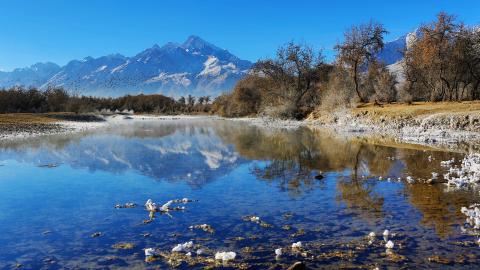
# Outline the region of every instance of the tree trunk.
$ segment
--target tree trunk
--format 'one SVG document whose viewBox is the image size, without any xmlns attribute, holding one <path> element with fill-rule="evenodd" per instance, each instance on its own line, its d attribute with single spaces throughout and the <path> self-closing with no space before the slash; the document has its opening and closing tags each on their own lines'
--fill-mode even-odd
<svg viewBox="0 0 480 270">
<path fill-rule="evenodd" d="M 365 102 L 362 97 L 359 90 L 358 73 L 358 65 L 356 62 L 354 65 L 354 78 L 355 90 L 361 102 Z"/>
</svg>

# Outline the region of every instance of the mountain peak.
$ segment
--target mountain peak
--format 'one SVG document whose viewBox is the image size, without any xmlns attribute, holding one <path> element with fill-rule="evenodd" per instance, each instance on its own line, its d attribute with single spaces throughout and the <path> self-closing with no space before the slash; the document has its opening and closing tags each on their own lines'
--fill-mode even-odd
<svg viewBox="0 0 480 270">
<path fill-rule="evenodd" d="M 52 62 L 48 61 L 45 62 L 39 62 L 34 64 L 29 67 L 31 68 L 48 67 L 50 67 L 60 68 L 60 66 Z"/>
<path fill-rule="evenodd" d="M 196 50 L 202 52 L 209 52 L 221 50 L 221 49 L 197 36 L 193 35 L 192 35 L 187 38 L 187 39 L 182 45 L 183 48 L 191 50 Z"/>
<path fill-rule="evenodd" d="M 207 43 L 207 42 L 198 36 L 194 35 L 190 35 L 184 43 L 184 45 L 195 44 L 203 44 Z"/>
</svg>

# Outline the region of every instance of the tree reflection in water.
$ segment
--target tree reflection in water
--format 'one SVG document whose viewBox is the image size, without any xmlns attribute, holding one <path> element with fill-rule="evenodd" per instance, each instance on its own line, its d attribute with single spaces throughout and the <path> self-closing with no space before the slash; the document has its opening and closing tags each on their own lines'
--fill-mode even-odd
<svg viewBox="0 0 480 270">
<path fill-rule="evenodd" d="M 415 179 L 429 179 L 432 172 L 442 173 L 444 169 L 440 165 L 440 161 L 459 157 L 463 155 L 420 146 L 400 144 L 386 140 L 375 141 L 358 138 L 347 138 L 321 130 L 313 131 L 307 128 L 294 131 L 274 131 L 250 127 L 240 127 L 251 131 L 234 129 L 224 130 L 220 137 L 229 143 L 233 144 L 240 155 L 249 159 L 263 161 L 255 164 L 252 171 L 260 179 L 277 184 L 279 188 L 295 198 L 315 188 L 319 181 L 313 177 L 319 172 L 327 172 L 336 182 L 338 203 L 343 203 L 349 212 L 372 222 L 386 216 L 383 209 L 385 198 L 376 191 L 380 176 L 384 180 L 396 181 L 399 177 L 403 179 L 410 175 Z M 464 219 L 458 210 L 462 206 L 469 205 L 474 201 L 472 192 L 445 193 L 443 184 L 430 185 L 422 183 L 409 184 L 403 183 L 403 191 L 413 207 L 420 211 L 422 224 L 435 230 L 440 237 L 446 237 L 452 233 L 452 225 L 457 224 Z"/>
<path fill-rule="evenodd" d="M 380 138 L 344 137 L 334 132 L 304 128 L 296 130 L 275 130 L 257 127 L 233 121 L 196 120 L 192 122 L 180 121 L 134 122 L 125 126 L 113 126 L 106 130 L 64 135 L 33 138 L 19 141 L 0 142 L 0 160 L 14 159 L 18 161 L 43 164 L 53 162 L 91 171 L 99 170 L 120 174 L 133 170 L 159 181 L 184 182 L 193 188 L 201 188 L 222 175 L 226 175 L 240 165 L 250 163 L 254 175 L 260 180 L 269 182 L 292 197 L 300 197 L 312 190 L 325 187 L 331 181 L 335 181 L 337 202 L 343 204 L 349 212 L 372 222 L 384 217 L 385 199 L 378 181 L 378 177 L 395 179 L 410 176 L 416 179 L 429 179 L 432 172 L 443 173 L 445 168 L 440 167 L 440 161 L 461 158 L 462 154 L 413 145 L 400 144 Z M 431 185 L 419 183 L 398 185 L 412 206 L 419 211 L 422 224 L 435 229 L 441 237 L 451 234 L 452 226 L 464 220 L 458 209 L 474 202 L 473 192 L 445 192 L 442 184 Z M 316 175 L 323 172 L 325 178 L 321 180 L 314 179 Z"/>
</svg>

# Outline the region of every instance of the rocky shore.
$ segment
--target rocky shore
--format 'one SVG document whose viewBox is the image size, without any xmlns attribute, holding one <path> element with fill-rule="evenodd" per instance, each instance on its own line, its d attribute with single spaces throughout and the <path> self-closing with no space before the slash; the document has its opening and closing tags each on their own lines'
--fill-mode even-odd
<svg viewBox="0 0 480 270">
<path fill-rule="evenodd" d="M 332 112 L 316 112 L 311 115 L 305 121 L 309 126 L 335 129 L 339 132 L 369 135 L 378 135 L 391 138 L 397 141 L 430 145 L 449 145 L 453 146 L 466 143 L 473 146 L 480 141 L 480 104 L 476 103 L 451 103 L 443 104 L 426 104 L 380 107 L 366 107 L 360 108 L 339 110 Z"/>
</svg>

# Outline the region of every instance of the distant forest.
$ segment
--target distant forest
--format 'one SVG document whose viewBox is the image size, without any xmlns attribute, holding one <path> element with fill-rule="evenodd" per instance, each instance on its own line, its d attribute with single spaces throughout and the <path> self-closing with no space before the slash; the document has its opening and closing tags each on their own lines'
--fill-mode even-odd
<svg viewBox="0 0 480 270">
<path fill-rule="evenodd" d="M 469 27 L 452 15 L 439 12 L 435 21 L 422 25 L 415 35 L 410 36 L 406 48 L 403 52 L 404 58 L 399 64 L 401 76 L 396 76 L 375 56 L 384 46 L 384 36 L 388 33 L 382 24 L 373 21 L 363 24 L 353 26 L 344 33 L 343 41 L 335 46 L 338 55 L 333 63 L 327 63 L 321 51 L 315 51 L 309 44 L 289 42 L 278 49 L 274 58 L 261 60 L 256 63 L 250 73 L 236 84 L 233 90 L 218 97 L 212 103 L 209 97 L 182 97 L 177 100 L 161 95 L 142 95 L 113 98 L 90 97 L 71 95 L 64 89 L 55 88 L 42 91 L 18 87 L 0 90 L 0 113 L 15 112 L 89 112 L 107 109 L 115 111 L 132 110 L 141 113 L 177 114 L 182 113 L 212 113 L 229 117 L 253 116 L 257 115 L 284 118 L 302 119 L 315 110 L 327 110 L 354 107 L 362 103 L 371 102 L 377 105 L 395 102 L 410 103 L 414 101 L 463 101 L 480 99 L 480 27 Z"/>
<path fill-rule="evenodd" d="M 126 96 L 115 98 L 108 98 L 72 95 L 62 88 L 51 88 L 45 91 L 41 91 L 34 88 L 26 89 L 22 87 L 15 87 L 8 89 L 4 89 L 0 91 L 0 113 L 34 113 L 57 112 L 69 112 L 80 113 L 97 112 L 109 110 L 114 112 L 117 111 L 132 111 L 142 113 L 176 114 L 187 113 L 206 113 L 210 111 L 211 104 L 209 96 L 195 98 L 194 96 L 182 97 L 177 100 L 161 95 L 144 95 Z"/>
</svg>

